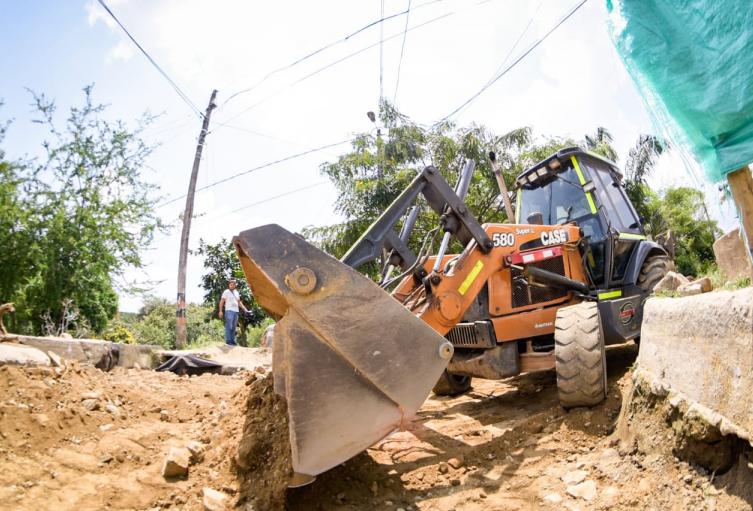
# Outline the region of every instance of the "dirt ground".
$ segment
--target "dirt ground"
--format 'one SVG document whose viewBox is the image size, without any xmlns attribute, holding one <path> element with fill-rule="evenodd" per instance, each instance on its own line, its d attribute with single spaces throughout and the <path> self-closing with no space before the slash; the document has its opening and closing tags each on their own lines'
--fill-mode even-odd
<svg viewBox="0 0 753 511">
<path fill-rule="evenodd" d="M 565 411 L 558 406 L 553 373 L 525 375 L 502 382 L 475 380 L 473 391 L 463 397 L 428 399 L 409 431 L 398 432 L 357 457 L 320 476 L 312 485 L 284 493 L 282 482 L 289 470 L 285 444 L 284 403 L 273 394 L 270 379 L 243 373 L 233 376 L 208 375 L 189 377 L 146 371 L 117 369 L 109 373 L 73 364 L 64 369 L 0 367 L 0 509 L 204 509 L 204 488 L 222 492 L 227 506 L 241 509 L 340 510 L 370 509 L 437 510 L 596 509 L 751 510 L 750 496 L 752 464 L 739 463 L 726 474 L 711 473 L 665 454 L 618 441 L 615 430 L 623 395 L 630 384 L 629 368 L 637 356 L 635 345 L 609 349 L 609 394 L 607 402 L 594 408 Z M 201 452 L 191 463 L 187 476 L 163 478 L 162 465 L 171 447 L 182 448 L 191 444 Z"/>
</svg>

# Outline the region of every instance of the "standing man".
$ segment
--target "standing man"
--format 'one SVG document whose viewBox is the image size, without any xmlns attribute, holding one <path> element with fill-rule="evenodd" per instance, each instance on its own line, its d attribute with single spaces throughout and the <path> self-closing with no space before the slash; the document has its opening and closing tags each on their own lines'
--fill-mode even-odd
<svg viewBox="0 0 753 511">
<path fill-rule="evenodd" d="M 239 314 L 239 307 L 246 313 L 247 309 L 241 301 L 238 291 L 236 289 L 236 279 L 230 279 L 228 283 L 228 288 L 223 293 L 219 305 L 219 316 L 221 320 L 224 313 L 225 319 L 225 343 L 232 346 L 236 346 L 235 337 Z"/>
</svg>

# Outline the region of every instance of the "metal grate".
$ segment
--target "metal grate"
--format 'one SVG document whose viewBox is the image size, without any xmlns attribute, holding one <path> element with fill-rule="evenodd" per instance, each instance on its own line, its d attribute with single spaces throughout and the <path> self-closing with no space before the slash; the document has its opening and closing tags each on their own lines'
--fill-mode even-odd
<svg viewBox="0 0 753 511">
<path fill-rule="evenodd" d="M 546 302 L 567 296 L 568 290 L 552 287 L 529 286 L 526 279 L 523 275 L 521 270 L 512 267 L 512 308 L 521 307 L 539 303 Z M 564 276 L 564 259 L 560 256 L 529 264 L 531 266 Z"/>
<path fill-rule="evenodd" d="M 493 331 L 493 327 L 490 321 L 480 321 L 472 323 L 459 323 L 446 334 L 446 338 L 456 347 L 469 348 L 490 348 L 495 346 L 496 340 Z"/>
</svg>

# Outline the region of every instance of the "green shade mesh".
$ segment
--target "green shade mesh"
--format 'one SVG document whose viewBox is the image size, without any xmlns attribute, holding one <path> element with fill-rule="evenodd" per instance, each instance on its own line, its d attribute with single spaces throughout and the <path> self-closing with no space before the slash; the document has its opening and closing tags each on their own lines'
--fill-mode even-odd
<svg viewBox="0 0 753 511">
<path fill-rule="evenodd" d="M 684 152 L 690 152 L 701 165 L 709 179 L 716 181 L 753 161 L 753 3 L 740 0 L 607 0 L 612 38 L 619 54 L 642 95 L 651 115 L 666 137 Z"/>
</svg>

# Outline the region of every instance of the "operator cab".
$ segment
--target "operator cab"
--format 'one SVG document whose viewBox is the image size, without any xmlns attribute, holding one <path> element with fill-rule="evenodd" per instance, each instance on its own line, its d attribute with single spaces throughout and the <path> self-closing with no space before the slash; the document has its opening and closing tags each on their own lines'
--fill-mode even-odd
<svg viewBox="0 0 753 511">
<path fill-rule="evenodd" d="M 577 147 L 563 149 L 520 174 L 517 179 L 517 198 L 516 223 L 530 223 L 553 225 L 575 222 L 582 230 L 585 243 L 582 250 L 593 287 L 606 289 L 622 283 L 630 259 L 639 241 L 646 239 L 640 221 L 621 184 L 622 175 L 613 162 Z"/>
</svg>

